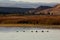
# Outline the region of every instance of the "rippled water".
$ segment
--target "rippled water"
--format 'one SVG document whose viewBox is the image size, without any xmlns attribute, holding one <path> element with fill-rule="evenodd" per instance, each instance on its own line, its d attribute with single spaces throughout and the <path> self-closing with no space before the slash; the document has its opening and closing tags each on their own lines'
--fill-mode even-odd
<svg viewBox="0 0 60 40">
<path fill-rule="evenodd" d="M 16 27 L 12 28 L 6 28 L 0 27 L 0 40 L 60 40 L 60 30 L 58 29 L 46 29 L 34 28 L 20 28 L 18 27 L 14 28 Z"/>
</svg>

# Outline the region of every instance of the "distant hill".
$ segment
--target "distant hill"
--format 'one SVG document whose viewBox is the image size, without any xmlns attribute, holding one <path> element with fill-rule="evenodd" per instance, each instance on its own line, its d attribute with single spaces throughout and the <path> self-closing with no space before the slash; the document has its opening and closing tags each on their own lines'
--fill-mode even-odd
<svg viewBox="0 0 60 40">
<path fill-rule="evenodd" d="M 50 6 L 40 6 L 36 9 L 45 10 L 43 9 L 53 8 Z"/>
<path fill-rule="evenodd" d="M 48 6 L 40 6 L 36 8 L 24 8 L 12 7 L 0 7 L 0 14 L 14 14 L 27 15 L 60 15 L 60 4 L 55 5 L 54 7 Z"/>
<path fill-rule="evenodd" d="M 49 15 L 60 15 L 60 4 L 55 5 L 54 7 L 42 10 L 35 12 L 37 14 L 41 14 L 46 15 L 44 14 Z"/>
<path fill-rule="evenodd" d="M 30 10 L 27 12 L 34 15 L 35 14 L 40 14 L 39 11 L 47 9 L 52 8 L 51 6 L 41 6 L 37 7 L 37 8 L 33 10 Z"/>
<path fill-rule="evenodd" d="M 33 8 L 24 8 L 12 7 L 0 7 L 0 14 L 12 14 L 10 13 L 14 14 L 17 13 L 21 14 L 29 11 L 30 10 L 35 9 Z"/>
<path fill-rule="evenodd" d="M 48 6 L 41 6 L 37 8 L 26 8 L 14 7 L 0 7 L 0 14 L 12 14 L 10 13 L 15 14 L 15 13 L 18 14 L 29 14 L 27 15 L 33 14 L 33 10 L 34 12 L 34 13 L 39 10 L 47 9 L 48 8 L 52 8 Z"/>
</svg>

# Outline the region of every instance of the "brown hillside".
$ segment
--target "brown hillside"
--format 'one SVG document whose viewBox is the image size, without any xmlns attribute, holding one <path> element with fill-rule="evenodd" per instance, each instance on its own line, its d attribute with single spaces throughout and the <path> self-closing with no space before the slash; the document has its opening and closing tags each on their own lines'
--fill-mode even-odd
<svg viewBox="0 0 60 40">
<path fill-rule="evenodd" d="M 40 6 L 32 10 L 30 10 L 28 12 L 26 12 L 26 14 L 32 14 L 33 16 L 34 14 L 37 15 L 38 14 L 39 15 L 39 12 L 38 11 L 45 10 L 45 9 L 53 8 L 49 6 Z M 37 12 L 37 13 L 36 13 Z"/>
<path fill-rule="evenodd" d="M 55 15 L 60 15 L 60 4 L 57 5 L 52 8 L 46 9 L 41 11 L 37 11 L 36 13 L 43 14 Z"/>
</svg>

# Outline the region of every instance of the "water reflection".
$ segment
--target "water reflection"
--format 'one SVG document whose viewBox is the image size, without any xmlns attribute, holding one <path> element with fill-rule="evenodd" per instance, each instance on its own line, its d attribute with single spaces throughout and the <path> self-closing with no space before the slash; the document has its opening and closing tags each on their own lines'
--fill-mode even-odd
<svg viewBox="0 0 60 40">
<path fill-rule="evenodd" d="M 10 27 L 6 28 L 7 27 L 3 28 L 5 27 L 0 27 L 0 32 L 50 32 L 52 30 L 60 30 L 58 29 L 47 29 L 35 28 L 30 28 L 18 27 L 14 27 L 10 28 L 12 27 L 8 28 Z"/>
<path fill-rule="evenodd" d="M 60 29 L 47 29 L 35 28 L 22 28 L 18 27 L 14 28 L 16 27 L 12 28 L 6 28 L 0 27 L 0 40 L 60 40 Z"/>
</svg>

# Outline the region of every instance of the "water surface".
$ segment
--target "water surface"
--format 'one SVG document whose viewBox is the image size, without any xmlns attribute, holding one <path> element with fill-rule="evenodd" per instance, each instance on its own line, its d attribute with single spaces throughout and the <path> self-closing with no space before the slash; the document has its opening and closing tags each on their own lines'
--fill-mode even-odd
<svg viewBox="0 0 60 40">
<path fill-rule="evenodd" d="M 7 28 L 1 27 L 0 28 L 0 40 L 60 40 L 60 30 L 58 29 L 47 29 L 35 28 L 21 28 L 17 27 L 9 28 L 5 27 Z"/>
</svg>

